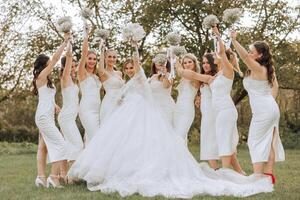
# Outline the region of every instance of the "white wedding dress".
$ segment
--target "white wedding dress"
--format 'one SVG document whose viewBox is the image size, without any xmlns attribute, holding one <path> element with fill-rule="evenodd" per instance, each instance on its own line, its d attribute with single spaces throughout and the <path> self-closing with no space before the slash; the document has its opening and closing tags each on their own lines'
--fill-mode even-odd
<svg viewBox="0 0 300 200">
<path fill-rule="evenodd" d="M 156 78 L 158 77 L 154 77 L 150 78 L 148 82 L 149 82 L 153 97 L 164 117 L 171 127 L 173 127 L 173 118 L 175 106 L 175 103 L 171 95 L 171 93 L 172 87 L 166 88 L 163 85 L 162 81 L 160 81 Z"/>
<path fill-rule="evenodd" d="M 94 137 L 72 166 L 68 175 L 86 180 L 88 189 L 92 191 L 100 190 L 101 192 L 108 193 L 117 192 L 122 196 L 126 196 L 138 193 L 144 196 L 149 196 L 162 195 L 166 197 L 181 198 L 190 198 L 195 195 L 204 195 L 208 194 L 217 196 L 224 195 L 247 196 L 262 192 L 270 192 L 274 189 L 268 176 L 261 178 L 254 176 L 247 177 L 239 174 L 229 169 L 222 169 L 215 171 L 210 168 L 205 164 L 199 165 L 186 146 L 184 140 L 174 132 L 166 122 L 161 113 L 157 110 L 152 96 L 150 87 L 148 83 L 142 68 L 124 87 L 120 96 L 122 100 L 114 112 L 102 123 L 100 128 L 96 131 Z"/>
</svg>

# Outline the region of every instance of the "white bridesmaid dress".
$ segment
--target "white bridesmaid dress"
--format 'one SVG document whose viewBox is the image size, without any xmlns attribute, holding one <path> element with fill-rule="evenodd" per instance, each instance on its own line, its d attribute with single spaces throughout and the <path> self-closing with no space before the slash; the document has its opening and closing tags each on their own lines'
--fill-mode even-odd
<svg viewBox="0 0 300 200">
<path fill-rule="evenodd" d="M 95 131 L 100 125 L 100 106 L 101 102 L 100 95 L 101 83 L 96 75 L 92 74 L 94 75 L 88 75 L 86 79 L 80 82 L 80 87 L 82 96 L 80 101 L 79 110 L 79 117 L 82 124 L 85 130 L 86 140 L 87 142 L 91 140 L 93 136 Z"/>
<path fill-rule="evenodd" d="M 105 118 L 110 115 L 116 106 L 117 105 L 116 98 L 117 98 L 121 88 L 124 86 L 125 82 L 120 76 L 114 73 L 111 73 L 108 79 L 103 82 L 102 84 L 104 88 L 106 93 L 101 103 L 100 114 L 100 118 L 101 124 L 104 119 Z"/>
<path fill-rule="evenodd" d="M 38 93 L 39 99 L 37 108 L 35 116 L 35 122 L 39 130 L 42 135 L 48 150 L 48 159 L 50 163 L 68 159 L 67 158 L 66 143 L 62 135 L 57 127 L 56 128 L 54 115 L 55 113 L 55 96 L 56 90 L 53 88 L 49 88 L 46 84 L 38 88 Z"/>
<path fill-rule="evenodd" d="M 285 155 L 282 143 L 281 142 L 279 134 L 279 123 L 280 113 L 279 108 L 276 102 L 271 93 L 271 88 L 267 81 L 261 80 L 256 80 L 249 77 L 243 79 L 243 84 L 248 93 L 249 97 L 250 104 L 252 112 L 252 118 L 249 130 L 248 139 L 248 144 L 250 152 L 252 163 L 261 162 L 267 162 L 268 160 L 271 149 L 272 144 L 275 152 L 275 161 L 285 161 Z M 271 143 L 273 138 L 273 144 Z"/>
<path fill-rule="evenodd" d="M 193 86 L 191 81 L 186 79 L 182 79 L 178 86 L 177 85 L 178 95 L 174 112 L 174 128 L 175 132 L 179 135 L 187 142 L 187 136 L 190 128 L 193 122 L 195 115 L 195 111 L 194 102 L 195 96 L 197 93 L 197 89 Z"/>
<path fill-rule="evenodd" d="M 82 150 L 83 148 L 83 143 L 82 138 L 76 123 L 76 119 L 78 114 L 79 108 L 79 100 L 78 96 L 79 90 L 78 86 L 76 84 L 72 83 L 71 85 L 67 87 L 62 89 L 62 95 L 63 105 L 61 110 L 58 116 L 58 121 L 62 132 L 66 141 L 67 145 L 67 152 L 68 150 L 67 158 L 69 161 L 76 160 L 77 157 Z"/>
<path fill-rule="evenodd" d="M 204 85 L 200 87 L 201 99 L 200 110 L 201 108 L 201 114 L 200 135 L 200 159 L 203 160 L 217 160 L 219 159 L 218 152 L 218 148 L 216 136 L 215 118 L 214 111 L 212 104 L 212 95 L 210 87 L 206 84 L 204 84 Z"/>
<path fill-rule="evenodd" d="M 172 87 L 167 88 L 163 87 L 163 83 L 155 78 L 157 77 L 153 77 L 149 79 L 149 83 L 152 91 L 153 97 L 158 106 L 159 106 L 160 110 L 168 123 L 169 123 L 172 128 L 173 126 L 173 118 L 175 106 L 175 103 L 171 95 L 171 93 Z"/>
<path fill-rule="evenodd" d="M 88 189 L 92 191 L 100 190 L 101 192 L 108 193 L 118 192 L 122 197 L 138 193 L 148 197 L 159 195 L 171 198 L 191 198 L 196 195 L 208 195 L 220 196 L 224 195 L 247 196 L 262 192 L 271 192 L 273 188 L 270 177 L 266 176 L 259 178 L 256 176 L 244 176 L 230 169 L 221 169 L 216 171 L 212 169 L 205 163 L 199 165 L 190 152 L 181 137 L 175 134 L 173 129 L 169 127 L 161 113 L 154 102 L 155 100 L 151 93 L 151 89 L 142 69 L 126 84 L 123 91 L 123 101 L 109 117 L 104 120 L 100 127 L 96 132 L 94 138 L 82 152 L 69 171 L 68 176 L 86 179 Z"/>
<path fill-rule="evenodd" d="M 212 82 L 210 86 L 212 93 L 212 104 L 215 111 L 216 122 L 216 135 L 218 147 L 218 156 L 227 156 L 231 155 L 236 152 L 239 139 L 238 131 L 237 126 L 237 122 L 238 114 L 235 106 L 230 94 L 232 88 L 233 80 L 229 79 L 222 74 L 218 74 L 214 81 Z"/>
</svg>

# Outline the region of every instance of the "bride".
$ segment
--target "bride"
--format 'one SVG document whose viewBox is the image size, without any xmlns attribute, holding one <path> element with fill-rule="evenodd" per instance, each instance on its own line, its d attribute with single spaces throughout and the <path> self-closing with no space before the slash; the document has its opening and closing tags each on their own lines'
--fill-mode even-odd
<svg viewBox="0 0 300 200">
<path fill-rule="evenodd" d="M 248 196 L 263 192 L 270 192 L 274 189 L 269 177 L 255 175 L 245 176 L 239 174 L 230 169 L 220 169 L 215 171 L 206 164 L 199 164 L 194 158 L 186 146 L 184 140 L 176 134 L 172 128 L 164 119 L 158 110 L 152 96 L 144 71 L 140 66 L 137 50 L 137 45 L 134 44 L 136 51 L 133 57 L 133 66 L 135 70 L 134 75 L 123 88 L 118 101 L 118 105 L 111 115 L 102 123 L 100 128 L 95 133 L 95 135 L 86 148 L 80 155 L 69 171 L 69 176 L 83 179 L 87 182 L 87 186 L 90 191 L 95 191 L 99 190 L 105 193 L 118 192 L 122 196 L 127 196 L 136 193 L 149 197 L 157 195 L 174 198 L 190 198 L 196 195 L 205 195 L 207 194 L 217 196 L 225 195 L 242 196 Z"/>
</svg>

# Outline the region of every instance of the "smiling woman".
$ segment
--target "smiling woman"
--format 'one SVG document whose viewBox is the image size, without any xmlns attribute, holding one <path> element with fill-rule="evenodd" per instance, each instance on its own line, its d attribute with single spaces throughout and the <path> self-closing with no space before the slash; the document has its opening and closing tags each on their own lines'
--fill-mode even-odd
<svg viewBox="0 0 300 200">
<path fill-rule="evenodd" d="M 81 58 L 79 63 L 78 76 L 79 85 L 80 87 L 82 96 L 80 102 L 79 110 L 79 114 L 80 120 L 85 130 L 85 143 L 92 139 L 94 131 L 100 126 L 100 102 L 101 104 L 100 93 L 101 83 L 98 76 L 96 74 L 96 66 L 97 62 L 96 53 L 88 50 L 88 38 L 89 28 L 85 26 L 85 32 L 83 41 Z"/>
<path fill-rule="evenodd" d="M 36 110 L 35 119 L 36 124 L 43 138 L 47 148 L 49 157 L 49 161 L 51 162 L 51 172 L 45 183 L 45 175 L 37 177 L 36 182 L 37 187 L 38 186 L 59 188 L 63 187 L 60 185 L 59 178 L 60 168 L 67 158 L 67 153 L 66 144 L 64 139 L 61 133 L 57 127 L 54 120 L 54 115 L 56 107 L 55 101 L 55 97 L 56 89 L 52 83 L 49 77 L 53 70 L 54 65 L 57 63 L 64 49 L 69 42 L 70 34 L 65 33 L 64 42 L 56 51 L 51 59 L 44 54 L 40 54 L 36 59 L 34 63 L 34 68 L 33 72 L 34 76 L 33 83 L 34 89 L 34 93 L 39 96 L 38 106 Z"/>
<path fill-rule="evenodd" d="M 246 77 L 243 81 L 243 84 L 249 95 L 250 104 L 252 112 L 252 118 L 249 130 L 248 144 L 253 165 L 254 173 L 266 174 L 271 176 L 274 184 L 275 182 L 275 177 L 273 174 L 273 168 L 276 161 L 285 161 L 285 155 L 279 134 L 279 125 L 280 111 L 275 99 L 277 95 L 278 88 L 278 84 L 275 73 L 273 58 L 270 47 L 265 41 L 257 41 L 250 45 L 249 54 L 246 50 L 236 39 L 237 35 L 236 31 L 232 30 L 230 35 L 232 39 L 234 47 L 247 67 L 248 69 Z"/>
<path fill-rule="evenodd" d="M 101 107 L 100 110 L 100 118 L 101 122 L 111 114 L 111 113 L 114 109 L 116 105 L 115 103 L 119 92 L 122 87 L 124 86 L 125 82 L 122 78 L 122 72 L 117 70 L 116 65 L 118 56 L 117 51 L 113 50 L 114 49 L 109 49 L 105 52 L 105 46 L 101 46 L 103 47 L 100 47 L 101 52 L 99 65 L 98 66 L 99 75 L 105 91 L 105 95 L 102 101 Z"/>
<path fill-rule="evenodd" d="M 183 138 L 187 142 L 187 136 L 190 128 L 194 119 L 195 114 L 194 101 L 196 95 L 200 85 L 199 81 L 195 80 L 191 80 L 184 77 L 182 77 L 179 84 L 177 88 L 179 94 L 178 95 L 174 112 L 174 128 L 177 134 Z M 200 71 L 198 60 L 194 54 L 188 53 L 183 56 L 182 60 L 181 65 L 183 69 L 195 72 L 199 72 Z M 178 73 L 179 75 L 182 73 Z"/>
</svg>

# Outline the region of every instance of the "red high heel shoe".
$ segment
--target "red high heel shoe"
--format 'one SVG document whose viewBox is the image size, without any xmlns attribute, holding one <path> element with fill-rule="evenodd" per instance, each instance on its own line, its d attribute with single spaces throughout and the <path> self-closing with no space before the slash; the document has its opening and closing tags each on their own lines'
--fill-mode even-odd
<svg viewBox="0 0 300 200">
<path fill-rule="evenodd" d="M 271 173 L 263 173 L 266 175 L 270 176 L 272 180 L 272 184 L 275 184 L 276 180 L 275 176 Z"/>
</svg>

